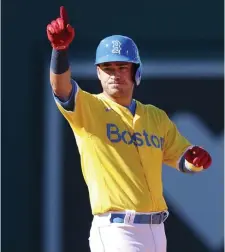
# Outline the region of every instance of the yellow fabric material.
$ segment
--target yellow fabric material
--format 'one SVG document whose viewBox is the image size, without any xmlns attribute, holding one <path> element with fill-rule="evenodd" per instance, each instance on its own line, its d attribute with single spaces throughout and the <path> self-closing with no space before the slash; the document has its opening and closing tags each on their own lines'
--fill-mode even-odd
<svg viewBox="0 0 225 252">
<path fill-rule="evenodd" d="M 82 172 L 89 191 L 90 201 L 93 215 L 110 211 L 122 211 L 127 209 L 142 212 L 153 212 L 166 210 L 167 206 L 163 196 L 162 173 L 162 164 L 164 163 L 177 169 L 177 163 L 183 152 L 191 145 L 179 132 L 174 124 L 168 117 L 164 111 L 152 105 L 145 105 L 137 101 L 136 113 L 134 117 L 128 109 L 114 102 L 107 98 L 102 94 L 94 95 L 84 91 L 79 88 L 75 98 L 75 106 L 74 111 L 66 111 L 57 101 L 56 103 L 59 109 L 70 125 L 74 133 L 81 158 L 81 162 Z"/>
</svg>

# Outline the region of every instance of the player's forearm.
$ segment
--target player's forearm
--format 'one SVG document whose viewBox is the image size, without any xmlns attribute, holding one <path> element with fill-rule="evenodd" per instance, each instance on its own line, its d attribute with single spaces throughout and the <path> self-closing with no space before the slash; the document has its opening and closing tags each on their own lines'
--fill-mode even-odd
<svg viewBox="0 0 225 252">
<path fill-rule="evenodd" d="M 71 79 L 71 74 L 70 70 L 68 70 L 62 74 L 56 74 L 52 72 L 52 69 L 50 72 L 50 81 L 54 94 L 62 100 L 66 101 L 69 97 L 72 90 L 72 86 L 70 81 Z"/>
<path fill-rule="evenodd" d="M 50 81 L 54 94 L 60 98 L 62 100 L 66 101 L 69 97 L 71 93 L 72 89 L 71 80 L 71 72 L 69 68 L 68 52 L 67 50 L 61 51 L 59 51 L 53 50 L 52 53 L 50 69 Z"/>
</svg>

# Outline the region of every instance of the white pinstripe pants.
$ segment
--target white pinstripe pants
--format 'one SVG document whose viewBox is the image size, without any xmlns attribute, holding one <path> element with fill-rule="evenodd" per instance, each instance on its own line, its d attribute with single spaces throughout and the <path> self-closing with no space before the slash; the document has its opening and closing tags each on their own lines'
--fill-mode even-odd
<svg viewBox="0 0 225 252">
<path fill-rule="evenodd" d="M 110 223 L 109 219 L 110 217 L 110 213 L 99 216 L 94 216 L 90 232 L 89 243 L 91 252 L 151 252 L 166 252 L 167 241 L 166 238 L 164 226 L 164 223 L 158 224 L 140 224 L 118 223 Z"/>
</svg>

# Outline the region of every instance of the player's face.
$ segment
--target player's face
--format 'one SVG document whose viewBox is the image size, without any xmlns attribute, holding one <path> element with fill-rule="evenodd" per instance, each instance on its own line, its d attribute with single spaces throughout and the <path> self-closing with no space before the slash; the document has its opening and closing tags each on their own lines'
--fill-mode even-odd
<svg viewBox="0 0 225 252">
<path fill-rule="evenodd" d="M 132 63 L 122 62 L 109 62 L 111 63 L 106 63 L 100 64 L 97 68 L 98 77 L 101 82 L 103 88 L 103 92 L 104 92 L 109 96 L 115 98 L 120 98 L 132 96 L 134 84 L 134 68 Z"/>
</svg>

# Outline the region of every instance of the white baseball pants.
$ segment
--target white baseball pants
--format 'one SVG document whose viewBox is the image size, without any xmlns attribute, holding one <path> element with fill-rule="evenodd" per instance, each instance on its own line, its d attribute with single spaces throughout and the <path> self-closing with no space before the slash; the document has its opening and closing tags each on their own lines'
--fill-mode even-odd
<svg viewBox="0 0 225 252">
<path fill-rule="evenodd" d="M 166 252 L 167 243 L 164 226 L 164 223 L 158 224 L 145 224 L 123 223 L 110 223 L 110 213 L 99 215 L 94 216 L 90 232 L 89 243 L 91 252 L 155 252 Z"/>
</svg>

